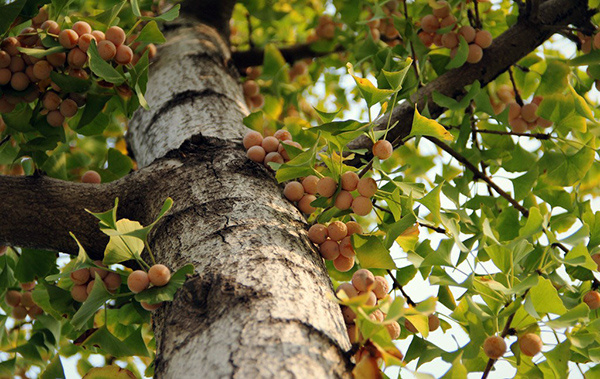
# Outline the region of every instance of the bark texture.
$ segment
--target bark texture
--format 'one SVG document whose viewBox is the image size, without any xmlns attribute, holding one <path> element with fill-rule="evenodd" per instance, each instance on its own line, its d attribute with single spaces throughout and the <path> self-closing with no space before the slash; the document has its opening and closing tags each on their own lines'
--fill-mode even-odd
<svg viewBox="0 0 600 379">
<path fill-rule="evenodd" d="M 146 203 L 158 208 L 166 196 L 174 197 L 174 207 L 158 226 L 150 242 L 158 261 L 176 269 L 189 262 L 195 264 L 196 274 L 177 295 L 175 301 L 157 312 L 154 319 L 157 346 L 156 378 L 212 377 L 266 378 L 307 377 L 348 377 L 350 366 L 344 352 L 350 348 L 339 306 L 331 300 L 332 287 L 322 260 L 306 237 L 304 217 L 282 195 L 270 172 L 262 166 L 248 160 L 240 143 L 245 129 L 241 120 L 247 112 L 234 70 L 228 69 L 229 49 L 212 28 L 180 20 L 180 27 L 172 28 L 167 35 L 168 42 L 159 52 L 159 61 L 153 66 L 148 87 L 147 99 L 153 110 L 136 114 L 130 125 L 129 143 L 142 170 L 161 171 L 166 177 L 154 176 L 160 183 L 146 184 Z M 169 165 L 173 175 L 163 168 Z M 157 210 L 146 209 L 153 215 Z"/>
</svg>

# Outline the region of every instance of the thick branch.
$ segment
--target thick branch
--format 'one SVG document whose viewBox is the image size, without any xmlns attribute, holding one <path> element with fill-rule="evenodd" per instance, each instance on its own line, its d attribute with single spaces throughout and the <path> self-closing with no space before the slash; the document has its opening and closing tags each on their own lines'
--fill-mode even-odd
<svg viewBox="0 0 600 379">
<path fill-rule="evenodd" d="M 94 257 L 101 257 L 108 238 L 98 229 L 98 220 L 84 210 L 87 209 L 98 212 L 111 208 L 120 189 L 118 184 L 97 185 L 68 182 L 42 176 L 24 177 L 0 176 L 0 196 L 3 200 L 0 204 L 0 244 L 23 247 L 53 250 L 69 253 L 77 254 L 77 246 L 73 238 L 68 235 L 71 231 Z"/>
<path fill-rule="evenodd" d="M 279 50 L 288 64 L 292 64 L 297 61 L 308 58 L 315 58 L 331 54 L 332 53 L 344 51 L 343 47 L 339 45 L 329 52 L 317 52 L 311 49 L 311 44 L 306 43 L 282 48 Z M 264 49 L 258 48 L 253 48 L 249 50 L 232 52 L 232 58 L 236 67 L 241 71 L 244 69 L 249 67 L 262 65 L 264 60 Z"/>
<path fill-rule="evenodd" d="M 390 141 L 401 139 L 408 135 L 411 129 L 415 102 L 420 110 L 427 108 L 432 118 L 438 118 L 446 109 L 432 101 L 432 93 L 438 92 L 446 96 L 458 99 L 464 95 L 464 88 L 478 80 L 483 87 L 493 80 L 548 39 L 557 30 L 555 26 L 586 25 L 589 21 L 590 13 L 588 9 L 587 0 L 550 0 L 539 5 L 538 22 L 534 23 L 524 18 L 520 18 L 518 22 L 494 40 L 493 44 L 484 52 L 483 60 L 476 64 L 466 64 L 461 67 L 447 72 L 418 90 L 411 98 L 410 102 L 406 101 L 395 108 L 392 117 L 392 123 L 397 122 L 396 126 L 389 131 L 386 138 Z M 350 149 L 371 148 L 372 142 L 364 135 L 348 145 Z M 361 159 L 367 160 L 371 157 L 358 155 L 348 163 L 357 166 L 361 165 Z M 388 121 L 388 115 L 377 121 L 376 129 L 385 129 Z"/>
</svg>

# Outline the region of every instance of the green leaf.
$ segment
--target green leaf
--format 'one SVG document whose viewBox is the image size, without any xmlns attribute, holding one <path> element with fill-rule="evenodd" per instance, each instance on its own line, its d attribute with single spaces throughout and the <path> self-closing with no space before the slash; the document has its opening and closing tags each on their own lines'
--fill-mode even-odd
<svg viewBox="0 0 600 379">
<path fill-rule="evenodd" d="M 57 84 L 63 91 L 68 92 L 72 92 L 81 93 L 86 92 L 90 89 L 91 85 L 91 80 L 82 79 L 67 75 L 61 74 L 53 70 L 50 75 L 53 82 Z"/>
<path fill-rule="evenodd" d="M 597 123 L 596 119 L 585 98 L 579 95 L 571 85 L 567 82 L 570 93 L 574 100 L 577 113 L 594 123 Z M 570 74 L 570 69 L 569 72 Z"/>
<path fill-rule="evenodd" d="M 355 81 L 362 96 L 365 100 L 369 108 L 383 100 L 391 96 L 396 90 L 380 89 L 374 86 L 368 79 L 355 76 L 354 73 L 353 66 L 349 63 L 347 63 L 348 71 Z"/>
<path fill-rule="evenodd" d="M 552 313 L 560 315 L 564 314 L 567 310 L 561 300 L 556 289 L 550 280 L 539 276 L 538 280 L 538 284 L 530 289 L 526 301 L 531 303 L 538 315 L 532 314 L 533 317 L 538 317 L 548 313 Z"/>
<path fill-rule="evenodd" d="M 462 35 L 460 38 L 458 49 L 454 58 L 452 58 L 445 68 L 448 70 L 460 67 L 464 65 L 467 60 L 469 49 L 468 44 Z"/>
<path fill-rule="evenodd" d="M 39 377 L 41 379 L 65 379 L 64 370 L 60 358 L 59 354 L 56 354 L 49 363 Z"/>
<path fill-rule="evenodd" d="M 111 236 L 113 229 L 103 230 L 110 238 L 104 253 L 103 263 L 107 265 L 118 263 L 133 259 L 141 260 L 141 254 L 144 248 L 144 241 L 134 236 L 123 235 L 126 233 L 142 229 L 144 228 L 139 222 L 126 219 L 121 219 L 116 222 L 116 234 Z"/>
<path fill-rule="evenodd" d="M 115 198 L 115 206 L 111 209 L 105 212 L 95 213 L 90 211 L 86 209 L 87 212 L 91 214 L 95 217 L 100 220 L 100 229 L 116 229 L 116 214 L 118 206 L 118 198 Z"/>
<path fill-rule="evenodd" d="M 324 123 L 329 123 L 333 121 L 337 115 L 341 110 L 341 108 L 334 112 L 328 112 L 330 113 L 317 109 L 319 108 L 314 107 L 313 108 L 317 113 L 321 119 Z"/>
<path fill-rule="evenodd" d="M 95 347 L 108 354 L 114 357 L 143 356 L 148 357 L 149 354 L 141 335 L 141 327 L 137 328 L 132 334 L 123 341 L 114 336 L 107 328 L 105 324 L 89 336 L 82 344 L 84 346 L 91 347 Z"/>
<path fill-rule="evenodd" d="M 108 95 L 103 95 L 91 93 L 88 93 L 86 99 L 86 103 L 81 117 L 78 122 L 76 129 L 79 129 L 89 124 L 102 112 L 104 108 L 106 103 L 112 98 Z"/>
<path fill-rule="evenodd" d="M 600 50 L 597 49 L 593 49 L 589 54 L 582 55 L 572 59 L 567 62 L 571 66 L 577 66 L 588 65 L 599 64 L 600 62 Z"/>
<path fill-rule="evenodd" d="M 133 163 L 131 159 L 127 156 L 123 154 L 118 150 L 111 147 L 108 151 L 108 159 L 107 157 L 108 169 L 110 171 L 119 177 L 125 176 L 127 174 L 131 171 L 133 167 Z"/>
<path fill-rule="evenodd" d="M 187 264 L 178 270 L 172 275 L 170 281 L 165 286 L 159 287 L 155 286 L 151 288 L 138 293 L 135 297 L 136 300 L 141 302 L 143 301 L 150 304 L 154 304 L 166 301 L 172 301 L 177 290 L 182 287 L 186 280 L 188 275 L 194 274 L 194 268 L 192 264 Z"/>
<path fill-rule="evenodd" d="M 17 47 L 18 50 L 23 53 L 29 56 L 31 56 L 37 58 L 42 58 L 49 55 L 56 53 L 66 52 L 68 50 L 67 49 L 61 46 L 56 46 L 51 48 L 45 49 L 37 49 L 31 48 Z"/>
<path fill-rule="evenodd" d="M 547 66 L 546 70 L 542 76 L 536 94 L 544 96 L 553 94 L 558 92 L 562 92 L 563 89 L 568 86 L 568 77 L 571 73 L 570 67 L 561 61 L 554 59 L 547 59 Z"/>
<path fill-rule="evenodd" d="M 175 5 L 170 9 L 166 12 L 158 16 L 153 18 L 151 17 L 147 17 L 145 16 L 141 18 L 144 20 L 152 20 L 150 19 L 165 21 L 172 21 L 178 17 L 179 16 L 180 4 L 176 4 L 178 5 Z"/>
<path fill-rule="evenodd" d="M 22 253 L 14 272 L 16 279 L 23 283 L 32 281 L 36 278 L 42 278 L 46 276 L 54 269 L 56 264 L 57 254 L 54 252 L 42 250 L 28 249 L 22 249 Z"/>
<path fill-rule="evenodd" d="M 140 32 L 138 36 L 135 40 L 136 42 L 160 44 L 166 42 L 166 40 L 164 36 L 158 27 L 156 21 L 149 21 L 143 28 Z"/>
<path fill-rule="evenodd" d="M 417 200 L 417 201 L 425 206 L 432 214 L 433 218 L 436 222 L 441 223 L 441 215 L 440 210 L 441 208 L 440 195 L 443 183 L 440 183 L 426 195 L 422 198 Z"/>
<path fill-rule="evenodd" d="M 262 74 L 269 79 L 275 78 L 279 73 L 286 65 L 285 59 L 281 53 L 273 43 L 265 45 L 264 52 L 263 70 Z"/>
<path fill-rule="evenodd" d="M 141 14 L 138 2 L 138 0 L 131 0 L 131 9 L 133 14 L 137 17 L 141 17 Z"/>
<path fill-rule="evenodd" d="M 107 290 L 102 279 L 96 274 L 92 290 L 87 299 L 82 305 L 72 318 L 71 323 L 74 328 L 78 330 L 83 328 L 90 318 L 92 318 L 98 309 L 103 305 L 112 297 L 111 293 Z"/>
<path fill-rule="evenodd" d="M 105 81 L 119 85 L 126 81 L 125 77 L 114 68 L 113 68 L 111 64 L 103 60 L 100 56 L 97 49 L 96 42 L 92 40 L 88 49 L 89 63 L 90 68 L 92 72 Z"/>
<path fill-rule="evenodd" d="M 363 235 L 353 234 L 351 237 L 354 250 L 362 268 L 396 269 L 396 265 L 390 255 L 389 251 L 378 237 L 370 235 Z"/>
<path fill-rule="evenodd" d="M 25 0 L 17 0 L 7 4 L 0 6 L 0 13 L 3 17 L 0 17 L 0 35 L 4 35 L 9 29 L 14 21 L 20 13 L 24 6 L 27 1 Z"/>
<path fill-rule="evenodd" d="M 413 61 L 410 57 L 400 66 L 404 67 L 398 71 L 390 71 L 382 70 L 383 75 L 390 86 L 394 91 L 398 91 L 402 89 L 402 85 Z"/>
<path fill-rule="evenodd" d="M 544 220 L 540 212 L 539 208 L 535 207 L 531 207 L 529 210 L 529 215 L 526 224 L 520 229 L 519 234 L 520 237 L 527 238 L 541 231 L 543 227 L 543 222 Z"/>
<path fill-rule="evenodd" d="M 581 303 L 569 310 L 564 314 L 559 317 L 554 319 L 550 321 L 546 321 L 546 325 L 552 329 L 556 329 L 572 327 L 588 318 L 590 311 L 589 307 L 585 303 Z"/>
<path fill-rule="evenodd" d="M 428 118 L 423 116 L 419 113 L 417 108 L 415 106 L 415 110 L 411 132 L 407 137 L 416 136 L 429 136 L 444 140 L 450 141 L 454 138 L 452 134 L 446 130 L 443 126 L 434 120 Z"/>
<path fill-rule="evenodd" d="M 102 367 L 95 367 L 90 369 L 82 379 L 131 379 L 136 377 L 130 370 L 122 368 L 116 365 L 110 365 Z"/>
</svg>

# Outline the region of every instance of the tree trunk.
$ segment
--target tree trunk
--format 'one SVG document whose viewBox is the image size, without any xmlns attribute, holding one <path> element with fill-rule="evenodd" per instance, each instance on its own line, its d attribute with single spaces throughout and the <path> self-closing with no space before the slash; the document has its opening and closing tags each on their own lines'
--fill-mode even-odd
<svg viewBox="0 0 600 379">
<path fill-rule="evenodd" d="M 142 189 L 147 212 L 152 216 L 167 196 L 173 197 L 175 206 L 157 227 L 150 242 L 158 261 L 176 269 L 187 263 L 194 263 L 196 273 L 177 294 L 174 302 L 167 304 L 154 314 L 154 327 L 157 341 L 156 378 L 219 377 L 295 377 L 314 378 L 349 377 L 350 364 L 345 352 L 350 348 L 339 306 L 332 299 L 332 286 L 322 259 L 308 240 L 302 215 L 284 198 L 271 173 L 262 166 L 248 160 L 240 142 L 245 129 L 242 120 L 247 111 L 234 69 L 229 69 L 230 53 L 228 46 L 213 28 L 188 19 L 183 19 L 168 27 L 166 44 L 160 49 L 158 61 L 152 65 L 147 95 L 151 110 L 137 112 L 130 125 L 129 143 L 140 167 L 149 166 L 144 171 L 164 172 Z"/>
</svg>

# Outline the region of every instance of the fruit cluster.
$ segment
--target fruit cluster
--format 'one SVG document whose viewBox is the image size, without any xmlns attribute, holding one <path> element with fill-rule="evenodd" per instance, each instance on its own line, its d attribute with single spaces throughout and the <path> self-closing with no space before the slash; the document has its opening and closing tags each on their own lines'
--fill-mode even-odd
<svg viewBox="0 0 600 379">
<path fill-rule="evenodd" d="M 251 131 L 246 134 L 243 139 L 243 144 L 247 151 L 247 157 L 253 161 L 263 163 L 268 168 L 272 169 L 268 164 L 269 162 L 273 162 L 281 164 L 290 160 L 290 158 L 286 149 L 286 145 L 302 149 L 301 145 L 293 141 L 291 134 L 287 131 L 282 129 L 275 132 L 273 136 L 268 136 L 264 137 L 259 132 Z"/>
<path fill-rule="evenodd" d="M 134 293 L 139 293 L 149 288 L 150 284 L 154 286 L 161 287 L 167 285 L 171 278 L 171 272 L 169 268 L 161 264 L 156 264 L 151 266 L 147 273 L 142 270 L 133 271 L 127 278 L 127 287 Z M 145 302 L 141 302 L 141 306 L 148 311 L 153 311 L 159 308 L 162 304 L 162 302 L 154 304 L 150 304 Z"/>
<path fill-rule="evenodd" d="M 581 45 L 581 51 L 586 54 L 590 53 L 593 49 L 600 49 L 600 33 L 596 33 L 594 36 L 586 35 L 580 32 L 577 32 Z"/>
<path fill-rule="evenodd" d="M 5 301 L 8 306 L 12 307 L 12 317 L 17 320 L 24 320 L 28 315 L 31 319 L 35 319 L 39 315 L 43 313 L 43 311 L 34 301 L 32 295 L 32 291 L 35 287 L 35 282 L 28 283 L 22 283 L 21 288 L 23 292 L 16 290 L 8 290 L 5 295 Z"/>
<path fill-rule="evenodd" d="M 350 283 L 343 283 L 338 286 L 336 291 L 338 295 L 343 291 L 348 298 L 352 298 L 363 295 L 367 295 L 366 306 L 374 307 L 377 306 L 379 300 L 383 299 L 388 295 L 389 285 L 384 277 L 374 276 L 369 270 L 361 269 L 356 271 L 353 275 Z M 363 338 L 355 323 L 356 318 L 356 314 L 349 306 L 342 306 L 342 313 L 346 324 L 349 337 L 351 343 L 363 342 Z M 384 324 L 392 339 L 397 339 L 400 335 L 400 325 L 395 321 L 389 321 Z M 375 309 L 369 316 L 373 321 L 384 322 L 386 315 L 379 309 Z"/>
<path fill-rule="evenodd" d="M 319 246 L 319 250 L 322 257 L 326 260 L 332 260 L 335 268 L 341 272 L 347 272 L 354 266 L 355 258 L 355 252 L 352 245 L 351 238 L 351 234 L 362 234 L 362 228 L 358 223 L 351 221 L 346 223 L 339 221 L 334 221 L 327 226 L 320 224 L 315 224 L 311 226 L 308 232 L 308 236 L 311 241 Z"/>
<path fill-rule="evenodd" d="M 495 115 L 498 115 L 503 112 L 510 103 L 514 102 L 515 96 L 515 91 L 511 86 L 507 85 L 500 85 L 495 92 L 495 97 L 490 96 L 490 102 L 494 111 Z"/>
<path fill-rule="evenodd" d="M 537 126 L 544 128 L 550 127 L 553 123 L 550 121 L 536 115 L 539 106 L 543 99 L 541 96 L 535 96 L 531 103 L 525 104 L 522 106 L 515 102 L 509 103 L 509 124 L 514 132 L 521 133 L 533 129 Z"/>
<path fill-rule="evenodd" d="M 472 64 L 477 63 L 483 58 L 483 50 L 491 46 L 493 39 L 491 33 L 485 30 L 478 30 L 468 25 L 460 28 L 458 33 L 451 32 L 444 35 L 443 42 L 444 47 L 447 47 L 451 49 L 451 57 L 455 56 L 458 50 L 459 40 L 459 36 L 462 36 L 468 44 L 468 49 L 467 62 Z"/>
<path fill-rule="evenodd" d="M 106 267 L 101 261 L 95 261 L 94 263 L 97 267 L 79 269 L 71 272 L 70 274 L 70 278 L 73 283 L 73 287 L 71 289 L 71 295 L 74 300 L 78 302 L 82 302 L 86 301 L 93 288 L 95 283 L 96 273 L 100 277 L 108 291 L 114 294 L 121 285 L 122 281 L 121 277 L 119 274 L 102 269 Z"/>
<path fill-rule="evenodd" d="M 40 8 L 39 14 L 32 19 L 32 26 L 23 29 L 18 36 L 5 38 L 0 44 L 0 86 L 3 94 L 0 98 L 0 113 L 10 113 L 19 102 L 32 102 L 40 98 L 43 106 L 41 113 L 46 116 L 46 120 L 51 126 L 58 127 L 62 126 L 66 118 L 73 117 L 86 101 L 85 93 L 65 93 L 51 78 L 53 72 L 64 74 L 81 79 L 88 79 L 90 75 L 88 50 L 92 40 L 96 42 L 99 55 L 104 60 L 111 61 L 116 65 L 127 65 L 138 59 L 147 49 L 150 57 L 156 55 L 156 48 L 152 43 L 142 47 L 138 42 L 131 45 L 139 51 L 135 54 L 131 47 L 125 44 L 126 35 L 122 28 L 114 25 L 105 31 L 95 30 L 85 21 L 76 21 L 70 28 L 62 29 L 56 21 L 49 20 L 46 8 Z M 101 85 L 112 86 L 110 83 L 100 82 Z M 55 52 L 58 47 L 58 52 L 48 53 L 51 47 Z"/>
<path fill-rule="evenodd" d="M 532 357 L 541 352 L 543 345 L 541 338 L 537 334 L 531 333 L 526 333 L 518 337 L 518 342 L 521 353 L 524 355 Z M 483 350 L 487 357 L 495 360 L 500 358 L 507 352 L 507 346 L 505 340 L 500 336 L 491 336 L 486 338 L 483 344 Z"/>
<path fill-rule="evenodd" d="M 436 6 L 432 8 L 432 14 L 425 15 L 420 21 L 421 30 L 418 34 L 418 36 L 424 45 L 428 47 L 434 44 L 438 46 L 443 46 L 442 41 L 443 35 L 447 33 L 447 31 L 455 28 L 457 20 L 451 13 L 450 5 L 445 1 L 437 1 Z"/>
<path fill-rule="evenodd" d="M 261 108 L 264 104 L 264 96 L 260 92 L 260 88 L 257 82 L 251 79 L 247 79 L 242 85 L 245 101 L 247 105 L 250 109 Z"/>
<path fill-rule="evenodd" d="M 318 39 L 332 40 L 335 36 L 336 25 L 334 21 L 328 15 L 324 15 L 318 18 L 318 23 L 315 29 L 315 34 Z"/>
<path fill-rule="evenodd" d="M 391 47 L 393 47 L 401 43 L 401 38 L 399 32 L 394 24 L 394 17 L 399 18 L 403 16 L 397 9 L 398 5 L 398 1 L 389 1 L 384 5 L 383 9 L 385 13 L 385 17 L 369 21 L 367 24 L 370 30 L 370 34 L 375 41 L 382 39 Z"/>
</svg>

